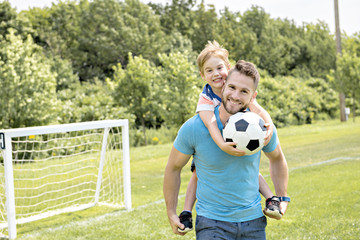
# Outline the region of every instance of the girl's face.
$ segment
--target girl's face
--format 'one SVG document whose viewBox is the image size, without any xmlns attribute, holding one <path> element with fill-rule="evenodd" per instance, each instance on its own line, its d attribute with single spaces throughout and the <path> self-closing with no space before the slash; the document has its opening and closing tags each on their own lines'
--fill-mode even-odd
<svg viewBox="0 0 360 240">
<path fill-rule="evenodd" d="M 209 58 L 205 63 L 203 68 L 203 73 L 200 73 L 202 78 L 210 85 L 215 93 L 221 93 L 221 90 L 224 84 L 228 74 L 228 69 L 226 66 L 225 62 L 220 58 L 214 56 L 214 57 Z"/>
</svg>

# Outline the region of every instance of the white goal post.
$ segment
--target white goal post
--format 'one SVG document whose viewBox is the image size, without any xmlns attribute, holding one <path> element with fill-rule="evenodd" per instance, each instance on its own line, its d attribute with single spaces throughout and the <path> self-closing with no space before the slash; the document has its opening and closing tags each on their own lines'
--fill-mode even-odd
<svg viewBox="0 0 360 240">
<path fill-rule="evenodd" d="M 77 211 L 97 205 L 105 205 L 111 207 L 131 209 L 130 155 L 129 150 L 129 131 L 128 120 L 108 120 L 37 127 L 0 130 L 0 236 L 7 236 L 11 239 L 16 238 L 16 225 L 37 220 L 62 213 Z"/>
</svg>

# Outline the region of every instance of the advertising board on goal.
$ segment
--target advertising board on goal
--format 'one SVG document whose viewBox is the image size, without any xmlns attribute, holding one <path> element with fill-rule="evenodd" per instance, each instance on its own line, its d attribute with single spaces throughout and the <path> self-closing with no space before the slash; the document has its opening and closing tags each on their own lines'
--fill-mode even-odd
<svg viewBox="0 0 360 240">
<path fill-rule="evenodd" d="M 104 205 L 116 208 L 131 209 L 131 193 L 129 143 L 129 133 L 128 120 L 108 120 L 37 127 L 0 130 L 0 236 L 7 236 L 11 239 L 16 238 L 16 225 L 37 220 L 62 213 L 82 210 L 97 205 Z"/>
</svg>

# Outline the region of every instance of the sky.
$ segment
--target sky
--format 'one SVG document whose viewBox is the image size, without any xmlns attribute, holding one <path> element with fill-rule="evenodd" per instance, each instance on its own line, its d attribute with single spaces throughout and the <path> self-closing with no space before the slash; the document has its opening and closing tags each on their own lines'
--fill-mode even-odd
<svg viewBox="0 0 360 240">
<path fill-rule="evenodd" d="M 254 5 L 263 7 L 266 13 L 270 14 L 270 18 L 277 18 L 294 20 L 296 24 L 300 26 L 304 23 L 312 23 L 316 24 L 320 20 L 327 23 L 332 33 L 335 33 L 334 0 L 205 0 L 205 4 L 211 4 L 215 5 L 216 10 L 221 10 L 226 6 L 233 12 L 239 12 L 243 13 Z M 352 35 L 357 32 L 360 32 L 360 0 L 338 0 L 339 4 L 340 28 L 342 32 L 345 31 L 347 35 Z M 16 7 L 18 11 L 29 9 L 31 7 L 50 7 L 52 2 L 56 3 L 58 0 L 9 0 L 12 7 Z M 156 3 L 171 3 L 171 0 L 140 0 L 145 3 L 151 2 Z"/>
</svg>

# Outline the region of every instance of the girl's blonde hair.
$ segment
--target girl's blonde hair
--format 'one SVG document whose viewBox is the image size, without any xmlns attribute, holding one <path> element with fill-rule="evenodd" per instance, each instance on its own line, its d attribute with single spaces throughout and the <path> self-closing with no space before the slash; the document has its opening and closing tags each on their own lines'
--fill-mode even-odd
<svg viewBox="0 0 360 240">
<path fill-rule="evenodd" d="M 218 42 L 214 40 L 213 42 L 208 41 L 208 42 L 205 47 L 198 56 L 197 61 L 198 66 L 201 73 L 203 74 L 204 69 L 203 69 L 205 62 L 209 59 L 214 56 L 219 58 L 223 60 L 228 70 L 230 67 L 230 63 L 228 57 L 229 54 L 227 50 L 221 46 Z"/>
</svg>

